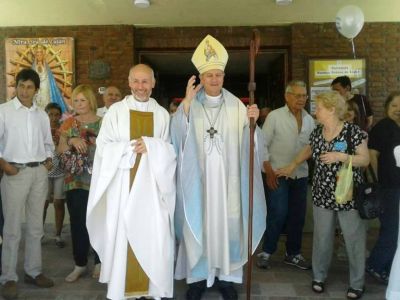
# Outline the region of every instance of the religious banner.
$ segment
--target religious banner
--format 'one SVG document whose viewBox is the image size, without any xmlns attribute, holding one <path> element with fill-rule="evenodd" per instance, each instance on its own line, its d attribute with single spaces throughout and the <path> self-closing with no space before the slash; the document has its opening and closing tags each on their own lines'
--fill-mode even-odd
<svg viewBox="0 0 400 300">
<path fill-rule="evenodd" d="M 70 37 L 44 37 L 42 38 L 7 38 L 5 41 L 6 65 L 6 76 L 7 98 L 9 100 L 15 96 L 15 90 L 16 76 L 21 69 L 26 68 L 32 68 L 39 74 L 40 80 L 40 88 L 35 97 L 36 104 L 40 107 L 44 109 L 48 103 L 53 102 L 59 104 L 63 112 L 65 112 L 71 109 L 71 99 L 72 87 L 74 83 L 74 39 Z"/>
<path fill-rule="evenodd" d="M 348 76 L 352 83 L 352 92 L 355 94 L 366 94 L 366 64 L 365 59 L 311 59 L 309 62 L 309 77 L 310 113 L 315 115 L 315 98 L 317 94 L 332 90 L 331 89 L 331 83 L 336 77 L 343 76 Z"/>
</svg>

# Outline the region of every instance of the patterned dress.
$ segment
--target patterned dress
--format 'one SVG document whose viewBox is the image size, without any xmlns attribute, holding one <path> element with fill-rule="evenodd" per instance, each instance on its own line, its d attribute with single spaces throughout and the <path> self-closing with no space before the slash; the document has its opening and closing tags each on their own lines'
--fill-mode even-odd
<svg viewBox="0 0 400 300">
<path fill-rule="evenodd" d="M 56 178 L 64 176 L 64 170 L 61 168 L 60 163 L 60 155 L 54 149 L 53 154 L 53 168 L 49 171 L 48 176 L 50 178 Z M 60 133 L 59 128 L 51 128 L 52 138 L 55 146 L 57 149 L 58 143 L 59 145 Z"/>
<path fill-rule="evenodd" d="M 79 155 L 73 158 L 74 159 L 82 160 L 78 162 L 82 167 L 82 172 L 71 172 L 70 170 L 65 172 L 65 191 L 76 189 L 80 189 L 89 190 L 91 175 L 91 170 L 93 165 L 93 161 L 96 148 L 96 144 L 95 141 L 100 129 L 102 118 L 92 123 L 81 123 L 74 117 L 65 120 L 63 124 L 61 125 L 60 130 L 61 135 L 68 139 L 75 137 L 79 137 L 85 140 L 88 146 L 88 150 L 86 155 Z"/>
<path fill-rule="evenodd" d="M 354 154 L 355 148 L 361 144 L 363 140 L 367 138 L 367 133 L 361 130 L 359 126 L 345 122 L 342 130 L 334 139 L 329 142 L 325 140 L 322 133 L 323 127 L 322 125 L 317 126 L 311 134 L 310 137 L 310 143 L 312 150 L 312 157 L 315 162 L 315 168 L 312 186 L 312 197 L 314 205 L 319 207 L 338 211 L 354 209 L 355 207 L 354 199 L 344 204 L 337 204 L 335 197 L 336 180 L 337 173 L 342 166 L 342 162 L 338 162 L 331 164 L 325 164 L 320 161 L 319 157 L 322 153 L 336 151 L 350 154 Z M 364 182 L 361 173 L 361 169 L 353 166 L 353 179 L 355 184 Z"/>
</svg>

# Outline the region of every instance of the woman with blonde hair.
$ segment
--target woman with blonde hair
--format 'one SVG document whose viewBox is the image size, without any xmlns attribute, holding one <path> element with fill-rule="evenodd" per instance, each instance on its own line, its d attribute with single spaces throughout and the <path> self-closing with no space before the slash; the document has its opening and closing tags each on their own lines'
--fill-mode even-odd
<svg viewBox="0 0 400 300">
<path fill-rule="evenodd" d="M 343 233 L 349 262 L 350 283 L 347 293 L 347 299 L 358 299 L 362 297 L 364 290 L 366 227 L 365 221 L 361 219 L 358 212 L 355 208 L 354 198 L 350 198 L 344 203 L 338 203 L 335 196 L 338 172 L 342 166 L 352 160 L 354 185 L 363 181 L 360 168 L 369 165 L 369 158 L 367 146 L 367 134 L 356 125 L 344 121 L 346 107 L 344 98 L 337 92 L 322 93 L 316 97 L 316 117 L 320 124 L 311 133 L 309 143 L 296 157 L 290 165 L 277 171 L 280 176 L 289 176 L 297 167 L 300 163 L 311 157 L 315 162 L 315 170 L 312 183 L 312 191 L 314 226 L 312 263 L 313 273 L 312 290 L 317 293 L 323 293 L 333 252 L 335 231 L 337 219 Z"/>
<path fill-rule="evenodd" d="M 79 85 L 72 91 L 72 105 L 75 114 L 64 121 L 60 128 L 60 140 L 57 150 L 61 156 L 61 160 L 65 170 L 65 182 L 66 200 L 70 218 L 71 233 L 73 250 L 73 255 L 75 263 L 74 270 L 64 279 L 68 282 L 75 282 L 86 270 L 90 245 L 88 234 L 86 227 L 86 214 L 92 166 L 96 147 L 95 141 L 100 129 L 101 123 L 101 118 L 96 115 L 97 103 L 95 95 L 91 87 L 87 85 Z M 95 256 L 95 266 L 94 277 L 99 273 L 100 263 L 97 253 Z"/>
</svg>

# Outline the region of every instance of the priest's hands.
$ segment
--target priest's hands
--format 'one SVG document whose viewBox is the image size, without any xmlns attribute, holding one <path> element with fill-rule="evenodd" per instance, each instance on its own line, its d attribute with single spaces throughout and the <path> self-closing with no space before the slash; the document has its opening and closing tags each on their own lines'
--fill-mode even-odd
<svg viewBox="0 0 400 300">
<path fill-rule="evenodd" d="M 247 106 L 247 115 L 249 119 L 252 118 L 254 118 L 255 123 L 256 122 L 259 116 L 260 112 L 256 104 L 254 104 L 250 106 Z"/>
<path fill-rule="evenodd" d="M 188 115 L 190 105 L 193 99 L 202 86 L 202 84 L 198 84 L 196 87 L 196 76 L 194 75 L 189 78 L 188 83 L 186 88 L 186 92 L 185 97 L 182 101 L 185 114 Z"/>
<path fill-rule="evenodd" d="M 147 152 L 146 144 L 142 138 L 138 138 L 140 139 L 134 140 L 131 142 L 133 147 L 133 151 L 139 154 L 142 154 Z"/>
</svg>

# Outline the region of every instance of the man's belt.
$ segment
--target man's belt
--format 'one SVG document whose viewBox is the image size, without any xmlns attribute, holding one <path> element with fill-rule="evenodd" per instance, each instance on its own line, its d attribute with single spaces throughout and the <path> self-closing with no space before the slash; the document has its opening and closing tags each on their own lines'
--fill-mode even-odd
<svg viewBox="0 0 400 300">
<path fill-rule="evenodd" d="M 9 163 L 19 169 L 23 169 L 27 167 L 31 167 L 31 168 L 40 166 L 40 165 L 45 163 L 45 161 L 41 161 L 43 162 L 36 162 L 20 163 L 11 162 Z"/>
</svg>

